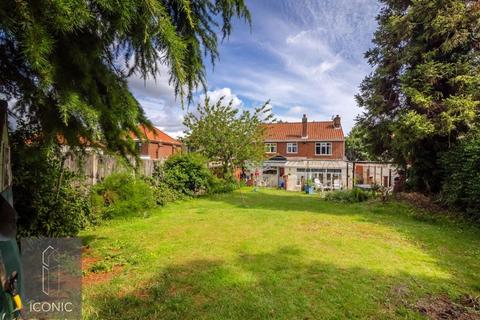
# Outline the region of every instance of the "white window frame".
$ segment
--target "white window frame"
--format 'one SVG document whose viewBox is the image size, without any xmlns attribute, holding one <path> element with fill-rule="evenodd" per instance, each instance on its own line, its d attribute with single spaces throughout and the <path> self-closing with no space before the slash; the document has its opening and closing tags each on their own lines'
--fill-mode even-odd
<svg viewBox="0 0 480 320">
<path fill-rule="evenodd" d="M 333 155 L 333 143 L 331 142 L 316 142 L 315 145 L 315 155 L 320 156 L 329 156 Z M 328 150 L 331 152 L 327 153 L 321 153 L 321 152 L 324 146 L 328 152 Z M 320 149 L 320 153 L 317 153 L 317 147 L 318 145 Z"/>
<path fill-rule="evenodd" d="M 296 142 L 289 142 L 291 143 L 287 143 L 286 149 L 286 153 L 293 154 L 299 153 L 298 152 L 298 143 Z M 293 150 L 294 148 L 294 152 Z"/>
<path fill-rule="evenodd" d="M 272 154 L 277 152 L 277 143 L 265 143 L 265 152 L 271 154 Z"/>
</svg>

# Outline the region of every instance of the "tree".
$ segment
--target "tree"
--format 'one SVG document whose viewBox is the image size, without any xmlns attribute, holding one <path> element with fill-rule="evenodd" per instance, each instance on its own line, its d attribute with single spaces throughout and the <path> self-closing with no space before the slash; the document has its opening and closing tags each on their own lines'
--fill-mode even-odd
<svg viewBox="0 0 480 320">
<path fill-rule="evenodd" d="M 459 138 L 478 125 L 480 101 L 480 2 L 471 0 L 424 0 L 416 1 L 394 0 L 382 0 L 384 6 L 377 19 L 379 26 L 373 38 L 374 47 L 365 54 L 368 61 L 375 69 L 361 84 L 360 92 L 356 97 L 359 105 L 367 111 L 358 119 L 367 134 L 366 142 L 373 154 L 392 159 L 399 164 L 409 168 L 409 180 L 418 191 L 438 192 L 441 185 L 439 170 L 439 158 L 442 153 L 452 147 Z"/>
<path fill-rule="evenodd" d="M 478 170 L 480 167 L 480 131 L 473 131 L 467 136 L 461 139 L 456 145 L 443 155 L 440 162 L 444 168 L 443 173 L 446 182 L 443 184 L 441 200 L 446 204 L 457 209 L 464 210 L 471 217 L 480 222 L 480 171 Z"/>
<path fill-rule="evenodd" d="M 221 30 L 223 38 L 229 37 L 232 29 L 232 19 L 237 16 L 250 22 L 250 14 L 243 0 L 162 0 L 142 1 L 132 0 L 116 1 L 112 0 L 94 1 L 79 0 L 59 1 L 24 1 L 4 0 L 0 4 L 0 93 L 16 101 L 16 112 L 33 123 L 41 124 L 42 136 L 46 141 L 54 141 L 60 135 L 64 136 L 70 145 L 81 144 L 86 139 L 92 143 L 99 143 L 108 148 L 125 154 L 135 152 L 134 144 L 127 133 L 133 131 L 141 136 L 137 129 L 139 123 L 149 124 L 142 109 L 129 90 L 127 83 L 128 76 L 136 75 L 144 78 L 157 76 L 162 65 L 167 66 L 171 83 L 183 102 L 184 97 L 191 100 L 192 92 L 200 85 L 205 86 L 204 57 L 210 58 L 213 64 L 218 57 L 218 42 L 217 29 Z"/>
<path fill-rule="evenodd" d="M 361 126 L 355 125 L 347 136 L 345 140 L 345 149 L 346 147 L 345 153 L 348 160 L 353 161 L 362 161 L 373 160 L 373 158 L 369 152 L 369 146 L 365 144 L 365 140 L 364 138 L 367 134 Z"/>
<path fill-rule="evenodd" d="M 248 161 L 253 162 L 257 162 L 262 160 L 264 156 L 264 145 L 265 123 L 273 120 L 273 116 L 268 101 L 260 107 L 254 109 L 253 112 L 247 110 L 241 111 L 233 106 L 233 100 L 228 103 L 224 103 L 224 96 L 215 103 L 211 103 L 210 99 L 206 97 L 204 102 L 198 104 L 195 112 L 189 112 L 184 119 L 184 124 L 187 128 L 185 142 L 189 148 L 191 148 L 207 157 L 210 161 L 219 163 L 221 167 L 221 173 L 223 178 L 232 172 L 234 168 L 243 166 Z"/>
</svg>

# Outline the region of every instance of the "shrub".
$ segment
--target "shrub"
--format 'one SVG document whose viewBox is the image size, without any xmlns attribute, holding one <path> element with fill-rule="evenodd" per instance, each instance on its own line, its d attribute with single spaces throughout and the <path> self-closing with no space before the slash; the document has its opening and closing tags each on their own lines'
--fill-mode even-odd
<svg viewBox="0 0 480 320">
<path fill-rule="evenodd" d="M 186 154 L 176 154 L 169 158 L 163 165 L 163 179 L 168 187 L 169 187 L 175 192 L 177 192 L 187 196 L 192 196 L 206 193 L 212 180 L 212 174 L 207 166 L 207 160 L 198 154 L 192 153 Z"/>
<path fill-rule="evenodd" d="M 215 176 L 212 176 L 212 178 L 209 184 L 209 186 L 208 193 L 212 194 L 216 194 L 225 193 L 231 192 L 239 188 L 239 183 L 233 176 L 229 176 L 225 178 L 219 178 Z"/>
<path fill-rule="evenodd" d="M 154 173 L 152 177 L 144 177 L 145 181 L 149 183 L 152 186 L 155 200 L 158 205 L 163 206 L 170 202 L 174 202 L 178 200 L 184 199 L 186 196 L 181 193 L 174 190 L 167 185 L 163 180 L 163 171 L 161 166 L 156 168 Z"/>
<path fill-rule="evenodd" d="M 35 178 L 30 177 L 23 180 L 24 185 L 16 184 L 14 191 L 16 201 L 15 208 L 19 214 L 18 227 L 18 236 L 23 237 L 41 236 L 48 237 L 63 237 L 74 236 L 87 225 L 95 220 L 92 214 L 90 203 L 84 199 L 89 197 L 87 189 L 80 186 L 73 187 L 72 184 L 74 180 L 69 174 L 65 174 L 60 185 L 56 185 L 53 181 L 47 181 L 45 178 L 39 181 Z M 39 184 L 32 182 L 33 180 L 36 180 Z"/>
<path fill-rule="evenodd" d="M 155 195 L 156 203 L 159 205 L 163 206 L 169 203 L 184 199 L 187 197 L 181 193 L 174 190 L 169 187 L 166 183 L 162 182 L 155 187 Z"/>
<path fill-rule="evenodd" d="M 441 159 L 441 165 L 443 169 L 443 181 L 441 197 L 441 201 L 448 206 L 460 209 L 464 211 L 473 218 L 480 220 L 480 133 L 476 133 L 467 138 L 461 140 L 456 147 L 452 148 L 449 152 L 445 153 Z"/>
<path fill-rule="evenodd" d="M 369 199 L 370 195 L 369 193 L 359 188 L 353 188 L 350 192 L 354 201 L 352 202 L 363 202 Z"/>
<path fill-rule="evenodd" d="M 102 182 L 95 185 L 92 189 L 92 201 L 95 212 L 104 218 L 108 218 L 131 215 L 132 213 L 137 214 L 142 210 L 148 209 L 154 207 L 155 201 L 154 191 L 150 184 L 144 180 L 127 173 L 117 173 L 109 176 Z"/>
<path fill-rule="evenodd" d="M 346 191 L 335 191 L 329 192 L 326 194 L 324 199 L 328 201 L 347 203 L 361 202 L 365 201 L 369 199 L 370 195 L 369 193 L 363 190 L 358 188 L 354 188 L 354 189 Z"/>
<path fill-rule="evenodd" d="M 84 200 L 88 197 L 88 191 L 79 177 L 64 168 L 62 154 L 58 145 L 38 140 L 38 132 L 31 129 L 26 130 L 21 121 L 15 132 L 11 136 L 12 163 L 14 206 L 19 215 L 18 224 L 18 236 L 25 237 L 35 236 L 54 237 L 74 236 L 94 219 L 89 202 Z"/>
</svg>

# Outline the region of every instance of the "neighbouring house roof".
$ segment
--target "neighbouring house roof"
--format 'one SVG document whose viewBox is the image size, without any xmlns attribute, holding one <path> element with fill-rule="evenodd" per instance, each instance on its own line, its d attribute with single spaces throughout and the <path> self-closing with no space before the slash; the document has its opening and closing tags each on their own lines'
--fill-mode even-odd
<svg viewBox="0 0 480 320">
<path fill-rule="evenodd" d="M 160 142 L 164 144 L 179 145 L 177 146 L 183 145 L 179 141 L 173 138 L 164 132 L 159 129 L 154 127 L 150 129 L 143 125 L 141 125 L 140 127 L 139 125 L 139 130 L 143 133 L 148 140 L 152 142 Z M 131 133 L 131 137 L 134 139 L 138 139 L 134 133 Z"/>
<path fill-rule="evenodd" d="M 342 128 L 335 128 L 332 121 L 315 121 L 307 123 L 307 137 L 302 139 L 302 122 L 284 122 L 268 124 L 265 124 L 266 128 L 266 141 L 308 140 L 311 141 L 313 140 L 318 141 L 322 140 L 329 141 L 344 141 L 344 134 Z"/>
</svg>

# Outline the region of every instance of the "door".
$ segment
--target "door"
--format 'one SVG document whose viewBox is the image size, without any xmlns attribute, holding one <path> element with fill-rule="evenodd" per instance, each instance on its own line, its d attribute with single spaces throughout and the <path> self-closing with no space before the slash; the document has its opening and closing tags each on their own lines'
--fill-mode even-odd
<svg viewBox="0 0 480 320">
<path fill-rule="evenodd" d="M 332 174 L 330 173 L 326 173 L 324 174 L 325 176 L 325 186 L 328 188 L 332 188 Z"/>
</svg>

